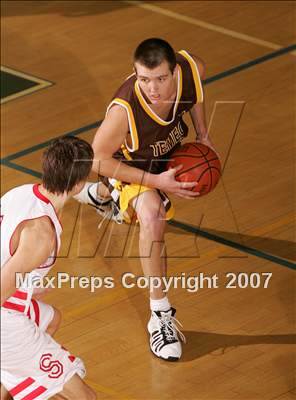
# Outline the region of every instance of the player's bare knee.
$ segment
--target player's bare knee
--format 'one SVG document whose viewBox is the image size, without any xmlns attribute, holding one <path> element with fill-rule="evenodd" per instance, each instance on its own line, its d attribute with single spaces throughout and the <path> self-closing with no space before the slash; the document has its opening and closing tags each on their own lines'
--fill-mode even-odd
<svg viewBox="0 0 296 400">
<path fill-rule="evenodd" d="M 85 384 L 84 387 L 84 389 L 82 393 L 77 395 L 77 400 L 81 400 L 83 398 L 85 400 L 97 400 L 97 395 L 90 387 Z M 76 398 L 74 399 L 76 400 Z"/>
<path fill-rule="evenodd" d="M 77 394 L 73 399 L 73 395 L 71 399 L 72 400 L 82 400 L 80 399 L 89 400 L 97 400 L 97 395 L 90 387 L 85 384 L 83 390 L 82 389 L 81 393 L 77 393 Z"/>
<path fill-rule="evenodd" d="M 155 209 L 151 209 L 153 210 L 147 210 L 144 212 L 139 214 L 138 217 L 140 224 L 140 232 L 147 233 L 151 234 L 154 237 L 158 237 L 158 236 L 163 234 L 165 227 L 165 219 L 164 214 L 161 210 Z"/>
<path fill-rule="evenodd" d="M 82 400 L 80 399 L 87 400 L 96 400 L 98 399 L 97 395 L 93 390 L 81 393 L 74 395 L 72 394 L 70 397 L 62 393 L 61 393 L 63 397 L 61 398 L 68 400 Z"/>
<path fill-rule="evenodd" d="M 89 395 L 88 400 L 97 400 L 98 398 L 97 394 L 92 390 L 91 391 Z"/>
<path fill-rule="evenodd" d="M 97 399 L 97 395 L 92 388 L 85 383 L 76 373 L 65 385 L 62 392 L 58 393 L 64 398 L 67 400 L 95 400 Z"/>
</svg>

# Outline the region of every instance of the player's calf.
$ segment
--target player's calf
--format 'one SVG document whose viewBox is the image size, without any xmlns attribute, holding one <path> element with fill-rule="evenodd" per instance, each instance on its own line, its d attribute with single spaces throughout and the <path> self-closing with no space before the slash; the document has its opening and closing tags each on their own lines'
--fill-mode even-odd
<svg viewBox="0 0 296 400">
<path fill-rule="evenodd" d="M 90 386 L 88 386 L 76 373 L 64 386 L 63 390 L 58 394 L 63 396 L 66 400 L 97 400 L 97 395 Z"/>
<path fill-rule="evenodd" d="M 1 383 L 1 400 L 12 400 L 12 398 L 9 393 L 3 385 Z"/>
</svg>

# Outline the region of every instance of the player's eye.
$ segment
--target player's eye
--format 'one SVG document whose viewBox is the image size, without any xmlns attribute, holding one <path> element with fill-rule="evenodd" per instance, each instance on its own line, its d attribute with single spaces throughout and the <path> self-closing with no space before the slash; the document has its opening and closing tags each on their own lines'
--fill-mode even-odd
<svg viewBox="0 0 296 400">
<path fill-rule="evenodd" d="M 144 83 L 148 83 L 148 79 L 144 78 L 140 78 L 140 81 Z"/>
<path fill-rule="evenodd" d="M 159 80 L 161 82 L 163 82 L 167 79 L 164 77 L 160 77 Z"/>
</svg>

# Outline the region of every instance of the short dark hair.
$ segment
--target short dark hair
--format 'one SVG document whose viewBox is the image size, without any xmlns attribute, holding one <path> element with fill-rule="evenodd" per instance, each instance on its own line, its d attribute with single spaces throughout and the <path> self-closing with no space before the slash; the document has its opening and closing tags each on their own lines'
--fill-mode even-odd
<svg viewBox="0 0 296 400">
<path fill-rule="evenodd" d="M 138 62 L 143 65 L 150 69 L 153 69 L 161 64 L 164 60 L 168 62 L 170 70 L 173 74 L 176 64 L 176 56 L 174 51 L 170 44 L 164 40 L 159 38 L 149 38 L 140 43 L 136 49 L 134 55 L 134 62 Z"/>
<path fill-rule="evenodd" d="M 42 182 L 45 189 L 52 193 L 59 194 L 71 191 L 77 183 L 85 181 L 91 170 L 94 154 L 91 145 L 84 140 L 75 137 L 65 136 L 54 140 L 44 152 L 42 160 L 42 167 L 43 171 Z"/>
</svg>

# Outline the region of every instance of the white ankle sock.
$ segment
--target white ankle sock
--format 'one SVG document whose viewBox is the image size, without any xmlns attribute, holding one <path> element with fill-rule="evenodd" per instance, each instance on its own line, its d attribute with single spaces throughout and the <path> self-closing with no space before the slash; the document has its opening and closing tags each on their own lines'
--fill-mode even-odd
<svg viewBox="0 0 296 400">
<path fill-rule="evenodd" d="M 161 299 L 155 300 L 150 298 L 150 309 L 153 311 L 166 311 L 170 309 L 171 307 L 171 305 L 167 297 L 168 296 L 166 296 Z"/>
</svg>

